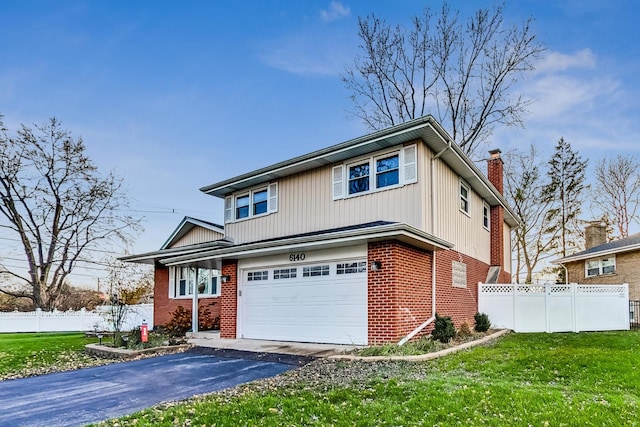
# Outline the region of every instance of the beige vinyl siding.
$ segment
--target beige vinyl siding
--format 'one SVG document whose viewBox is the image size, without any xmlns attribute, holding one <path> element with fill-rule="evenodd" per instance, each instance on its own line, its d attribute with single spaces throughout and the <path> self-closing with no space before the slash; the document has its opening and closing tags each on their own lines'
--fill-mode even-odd
<svg viewBox="0 0 640 427">
<path fill-rule="evenodd" d="M 213 241 L 223 239 L 224 235 L 218 232 L 201 227 L 196 226 L 191 230 L 184 236 L 174 243 L 171 247 L 174 248 Z"/>
<path fill-rule="evenodd" d="M 437 160 L 433 163 L 435 179 L 435 235 L 454 244 L 454 250 L 477 259 L 490 265 L 490 232 L 485 229 L 482 224 L 483 214 L 483 200 L 471 188 L 469 192 L 469 216 L 460 210 L 460 177 L 441 160 Z"/>
<path fill-rule="evenodd" d="M 424 189 L 425 175 L 424 170 L 423 143 L 418 146 L 418 182 L 397 188 L 377 191 L 333 201 L 332 189 L 332 165 L 284 178 L 278 181 L 278 212 L 273 214 L 226 224 L 227 237 L 233 240 L 236 244 L 360 224 L 375 221 L 384 221 L 403 222 L 420 229 L 424 229 Z"/>
<path fill-rule="evenodd" d="M 504 253 L 504 259 L 503 264 L 505 272 L 512 273 L 512 259 L 511 236 L 511 227 L 505 222 L 503 226 L 503 231 Z"/>
</svg>

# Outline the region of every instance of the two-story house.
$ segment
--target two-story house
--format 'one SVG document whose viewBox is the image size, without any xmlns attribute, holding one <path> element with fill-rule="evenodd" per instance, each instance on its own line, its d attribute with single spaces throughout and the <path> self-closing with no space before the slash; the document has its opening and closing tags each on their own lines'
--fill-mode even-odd
<svg viewBox="0 0 640 427">
<path fill-rule="evenodd" d="M 434 118 L 427 116 L 203 187 L 203 193 L 224 199 L 224 228 L 187 217 L 159 251 L 123 258 L 129 261 L 155 264 L 155 325 L 165 324 L 176 305 L 189 306 L 195 288 L 200 290 L 200 305 L 220 316 L 221 337 L 326 343 L 371 344 L 390 342 L 430 332 L 435 313 L 451 316 L 457 324 L 472 320 L 477 310 L 477 282 L 511 282 L 510 232 L 517 222 L 501 193 L 503 168 L 499 150 L 492 151 L 488 164 L 488 178 L 470 160 Z"/>
</svg>

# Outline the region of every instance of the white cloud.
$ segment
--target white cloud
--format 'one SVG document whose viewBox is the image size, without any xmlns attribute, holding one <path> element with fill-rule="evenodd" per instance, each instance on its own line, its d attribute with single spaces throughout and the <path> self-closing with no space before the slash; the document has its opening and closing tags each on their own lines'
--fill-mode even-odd
<svg viewBox="0 0 640 427">
<path fill-rule="evenodd" d="M 596 57 L 591 50 L 587 48 L 573 53 L 574 54 L 566 54 L 558 52 L 549 52 L 541 58 L 541 60 L 536 64 L 535 73 L 551 73 L 566 70 L 572 68 L 593 69 L 596 65 Z"/>
<path fill-rule="evenodd" d="M 302 75 L 331 76 L 338 76 L 344 69 L 344 64 L 352 60 L 354 54 L 346 47 L 350 44 L 345 42 L 344 36 L 339 33 L 328 34 L 313 32 L 287 37 L 272 41 L 262 47 L 258 56 L 262 62 L 271 67 L 294 74 Z"/>
<path fill-rule="evenodd" d="M 585 79 L 569 75 L 551 75 L 539 79 L 528 89 L 534 102 L 530 110 L 536 120 L 545 120 L 571 117 L 579 113 L 586 113 L 603 107 L 609 104 L 616 98 L 620 83 L 609 77 L 601 77 Z"/>
<path fill-rule="evenodd" d="M 350 15 L 351 11 L 349 7 L 344 5 L 341 2 L 333 1 L 329 4 L 329 8 L 325 11 L 324 9 L 320 11 L 320 15 L 323 21 L 328 22 L 332 22 Z"/>
</svg>

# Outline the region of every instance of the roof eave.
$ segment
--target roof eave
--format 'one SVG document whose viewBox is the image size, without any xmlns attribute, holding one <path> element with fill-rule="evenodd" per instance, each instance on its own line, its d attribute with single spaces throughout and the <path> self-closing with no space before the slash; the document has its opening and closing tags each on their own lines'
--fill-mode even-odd
<svg viewBox="0 0 640 427">
<path fill-rule="evenodd" d="M 479 195 L 492 205 L 499 205 L 505 208 L 505 220 L 512 228 L 519 224 L 516 214 L 509 206 L 504 197 L 470 159 L 464 153 L 442 126 L 430 114 L 389 128 L 300 156 L 200 188 L 204 193 L 221 198 L 236 191 L 278 179 L 292 174 L 343 161 L 357 154 L 374 151 L 420 139 L 434 151 L 439 152 L 445 148 L 451 148 L 450 152 L 445 152 L 443 156 L 451 167 L 470 184 Z M 428 138 L 434 134 L 439 138 Z M 429 128 L 434 132 L 426 132 Z"/>
<path fill-rule="evenodd" d="M 168 266 L 199 262 L 214 258 L 238 258 L 254 256 L 267 253 L 282 252 L 297 249 L 331 245 L 338 246 L 344 246 L 362 241 L 378 241 L 392 239 L 398 240 L 430 250 L 444 250 L 452 248 L 453 244 L 421 231 L 405 224 L 390 224 L 372 228 L 343 231 L 335 233 L 322 234 L 313 236 L 303 236 L 291 238 L 285 238 L 278 241 L 267 241 L 241 245 L 213 250 L 203 251 L 182 256 L 168 257 L 160 259 L 161 263 Z"/>
<path fill-rule="evenodd" d="M 626 252 L 637 250 L 640 250 L 640 243 L 632 245 L 604 250 L 587 253 L 581 253 L 550 261 L 553 264 L 557 265 L 562 264 L 594 258 Z"/>
</svg>

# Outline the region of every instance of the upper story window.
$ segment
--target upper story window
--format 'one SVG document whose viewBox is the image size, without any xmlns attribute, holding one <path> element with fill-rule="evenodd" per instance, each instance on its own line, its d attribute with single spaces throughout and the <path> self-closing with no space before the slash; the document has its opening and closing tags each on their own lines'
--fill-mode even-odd
<svg viewBox="0 0 640 427">
<path fill-rule="evenodd" d="M 236 208 L 235 206 L 236 216 L 235 214 L 236 219 L 247 218 L 249 215 L 249 195 L 244 195 L 236 198 Z"/>
<path fill-rule="evenodd" d="M 278 201 L 277 203 L 278 194 L 277 183 L 272 183 L 265 187 L 257 188 L 245 193 L 234 196 L 227 196 L 225 199 L 225 223 L 251 218 L 277 212 Z"/>
<path fill-rule="evenodd" d="M 470 211 L 470 189 L 468 185 L 461 180 L 460 183 L 460 210 L 468 215 Z"/>
<path fill-rule="evenodd" d="M 394 154 L 394 155 L 378 159 L 376 159 L 376 188 L 381 188 L 389 186 L 398 185 L 399 183 L 399 154 Z"/>
<path fill-rule="evenodd" d="M 384 189 L 393 188 L 412 183 L 417 182 L 417 145 L 411 145 L 393 152 L 389 152 L 357 161 L 349 164 L 335 166 L 332 170 L 332 191 L 334 200 L 349 196 L 367 193 Z"/>
<path fill-rule="evenodd" d="M 605 258 L 586 260 L 586 277 L 591 277 L 601 275 L 610 274 L 614 274 L 616 271 L 616 265 L 615 256 L 610 256 L 612 257 Z"/>
<path fill-rule="evenodd" d="M 368 161 L 365 163 L 354 165 L 349 167 L 349 194 L 354 194 L 369 191 L 370 187 L 370 165 Z"/>
<path fill-rule="evenodd" d="M 486 230 L 490 230 L 490 207 L 487 202 L 483 202 L 483 226 Z"/>
<path fill-rule="evenodd" d="M 197 289 L 199 297 L 212 297 L 220 295 L 219 279 L 219 272 L 215 270 L 190 267 L 171 267 L 170 272 L 170 280 L 169 293 L 171 298 L 193 298 L 194 289 Z"/>
<path fill-rule="evenodd" d="M 258 191 L 253 192 L 252 210 L 254 216 L 267 213 L 268 200 L 267 191 L 266 187 L 265 189 Z"/>
</svg>

